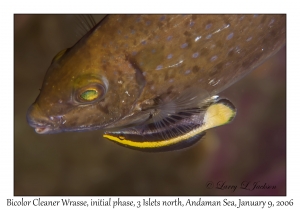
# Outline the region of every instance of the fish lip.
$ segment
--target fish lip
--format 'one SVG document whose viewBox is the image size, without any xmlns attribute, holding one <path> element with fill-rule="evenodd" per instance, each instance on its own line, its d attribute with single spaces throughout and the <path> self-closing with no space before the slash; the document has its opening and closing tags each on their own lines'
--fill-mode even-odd
<svg viewBox="0 0 300 210">
<path fill-rule="evenodd" d="M 48 132 L 53 130 L 49 127 L 35 127 L 35 132 L 39 134 L 43 134 L 50 133 Z"/>
<path fill-rule="evenodd" d="M 35 132 L 39 134 L 49 133 L 50 130 L 53 130 L 53 127 L 51 125 L 43 123 L 39 123 L 34 120 L 31 118 L 27 116 L 27 121 L 30 126 L 35 129 Z"/>
<path fill-rule="evenodd" d="M 36 133 L 41 134 L 45 134 L 52 133 L 56 130 L 54 126 L 54 125 L 48 123 L 42 122 L 37 122 L 33 119 L 29 117 L 27 117 L 28 124 L 33 128 L 34 128 Z"/>
<path fill-rule="evenodd" d="M 34 128 L 36 133 L 41 134 L 46 134 L 55 133 L 57 132 L 57 128 L 53 122 L 49 120 L 49 118 L 48 117 L 41 114 L 42 113 L 38 105 L 36 104 L 32 104 L 34 105 L 31 105 L 27 112 L 26 117 L 28 124 L 33 128 Z"/>
<path fill-rule="evenodd" d="M 65 132 L 83 132 L 95 130 L 101 130 L 103 129 L 101 125 L 101 127 L 94 126 L 96 127 L 80 127 L 68 128 L 57 126 L 59 127 L 54 127 L 54 125 L 49 124 L 45 124 L 31 123 L 30 126 L 34 128 L 36 133 L 41 134 L 53 134 Z"/>
<path fill-rule="evenodd" d="M 35 123 L 29 123 L 29 125 L 33 128 L 34 128 L 36 133 L 41 134 L 53 133 L 54 130 L 55 132 L 55 129 L 50 125 L 41 124 Z"/>
</svg>

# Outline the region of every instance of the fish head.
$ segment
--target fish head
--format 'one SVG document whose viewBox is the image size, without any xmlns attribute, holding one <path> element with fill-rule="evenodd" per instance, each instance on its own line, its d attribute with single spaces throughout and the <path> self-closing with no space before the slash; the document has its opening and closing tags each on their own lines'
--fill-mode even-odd
<svg viewBox="0 0 300 210">
<path fill-rule="evenodd" d="M 141 83 L 141 77 L 133 66 L 128 61 L 126 56 L 112 56 L 111 52 L 90 46 L 94 45 L 93 39 L 84 39 L 69 49 L 62 51 L 55 56 L 45 76 L 40 93 L 36 100 L 30 107 L 27 113 L 27 120 L 30 126 L 34 128 L 36 132 L 41 134 L 50 133 L 56 133 L 66 131 L 85 131 L 99 129 L 103 128 L 119 120 L 130 113 L 143 87 L 143 83 Z"/>
</svg>

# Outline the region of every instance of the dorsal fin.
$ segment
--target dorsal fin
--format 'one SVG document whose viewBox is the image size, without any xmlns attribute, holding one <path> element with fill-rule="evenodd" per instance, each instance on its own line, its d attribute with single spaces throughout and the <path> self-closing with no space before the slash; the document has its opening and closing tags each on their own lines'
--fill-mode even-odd
<svg viewBox="0 0 300 210">
<path fill-rule="evenodd" d="M 94 18 L 93 15 L 87 14 L 77 14 L 79 15 L 75 15 L 75 16 L 78 21 L 78 31 L 76 35 L 80 36 L 81 37 L 83 36 L 93 28 L 97 23 Z"/>
</svg>

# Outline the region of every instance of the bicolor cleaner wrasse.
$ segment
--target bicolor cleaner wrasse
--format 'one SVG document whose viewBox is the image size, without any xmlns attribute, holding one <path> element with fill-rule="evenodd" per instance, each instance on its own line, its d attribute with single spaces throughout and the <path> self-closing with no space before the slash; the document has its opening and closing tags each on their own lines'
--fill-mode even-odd
<svg viewBox="0 0 300 210">
<path fill-rule="evenodd" d="M 180 149 L 190 146 L 201 139 L 204 135 L 206 130 L 218 126 L 231 122 L 236 114 L 236 110 L 233 104 L 227 99 L 220 98 L 216 95 L 240 79 L 278 51 L 285 44 L 286 36 L 286 15 L 108 15 L 97 24 L 72 47 L 61 51 L 54 58 L 47 72 L 39 95 L 27 113 L 27 122 L 40 134 L 74 131 L 105 130 L 103 137 L 123 146 L 144 151 L 164 151 Z"/>
</svg>

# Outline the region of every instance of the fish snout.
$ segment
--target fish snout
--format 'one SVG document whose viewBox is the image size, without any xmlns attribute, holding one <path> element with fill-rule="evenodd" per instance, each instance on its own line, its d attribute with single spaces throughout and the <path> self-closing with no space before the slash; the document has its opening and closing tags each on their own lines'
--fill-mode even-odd
<svg viewBox="0 0 300 210">
<path fill-rule="evenodd" d="M 53 133 L 54 127 L 54 125 L 49 119 L 41 110 L 38 105 L 39 104 L 32 104 L 29 108 L 26 116 L 28 124 L 35 129 L 35 132 L 41 134 L 49 133 Z"/>
</svg>

